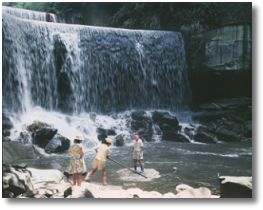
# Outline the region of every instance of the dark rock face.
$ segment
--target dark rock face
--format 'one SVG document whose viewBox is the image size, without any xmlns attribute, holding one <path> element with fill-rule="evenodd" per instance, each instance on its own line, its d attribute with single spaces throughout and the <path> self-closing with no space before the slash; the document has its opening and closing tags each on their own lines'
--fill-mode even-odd
<svg viewBox="0 0 263 210">
<path fill-rule="evenodd" d="M 120 134 L 121 135 L 116 136 L 114 145 L 119 147 L 120 146 L 124 146 L 124 142 L 125 144 L 124 140 L 124 136 Z"/>
<path fill-rule="evenodd" d="M 35 131 L 37 132 L 33 133 L 33 143 L 37 145 L 42 148 L 45 148 L 50 141 L 55 135 L 57 133 L 57 129 L 51 128 L 41 128 L 37 130 Z"/>
<path fill-rule="evenodd" d="M 194 140 L 205 143 L 211 143 L 219 141 L 228 142 L 238 142 L 247 140 L 251 140 L 252 136 L 252 114 L 251 99 L 247 98 L 234 98 L 232 99 L 227 99 L 215 101 L 210 104 L 200 106 L 202 110 L 202 114 L 192 117 L 195 121 L 202 125 L 197 128 Z"/>
<path fill-rule="evenodd" d="M 232 25 L 223 27 L 194 36 L 190 41 L 188 54 L 190 83 L 193 95 L 194 102 L 203 102 L 220 98 L 246 96 L 252 97 L 252 55 L 251 57 L 252 49 L 252 35 L 251 26 L 247 25 Z"/>
<path fill-rule="evenodd" d="M 64 152 L 68 150 L 70 146 L 70 140 L 64 137 L 59 134 L 56 134 L 52 139 L 46 146 L 45 148 L 45 152 L 50 154 L 51 153 L 60 153 Z"/>
<path fill-rule="evenodd" d="M 147 116 L 146 112 L 142 111 L 136 111 L 131 114 L 131 124 L 130 124 L 132 132 L 135 134 L 137 134 L 143 139 L 147 141 L 152 141 L 152 136 L 153 132 L 152 127 L 152 120 L 150 116 Z"/>
<path fill-rule="evenodd" d="M 27 170 L 27 166 L 25 165 L 14 165 L 12 166 L 3 164 L 3 197 L 6 198 L 14 198 L 22 194 L 33 195 L 33 191 L 34 189 L 31 180 L 32 175 L 31 175 L 30 171 Z"/>
<path fill-rule="evenodd" d="M 225 176 L 221 176 L 219 177 L 220 185 L 220 197 L 223 198 L 252 198 L 252 177 L 241 177 Z"/>
</svg>

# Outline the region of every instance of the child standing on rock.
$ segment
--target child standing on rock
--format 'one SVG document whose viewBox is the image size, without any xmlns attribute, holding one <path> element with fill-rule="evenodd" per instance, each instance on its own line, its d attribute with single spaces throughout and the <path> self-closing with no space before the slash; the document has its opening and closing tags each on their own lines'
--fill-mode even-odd
<svg viewBox="0 0 263 210">
<path fill-rule="evenodd" d="M 82 145 L 83 139 L 83 137 L 79 135 L 74 138 L 74 144 L 70 146 L 69 152 L 71 156 L 69 169 L 69 173 L 72 174 L 73 174 L 73 185 L 81 186 L 82 178 L 82 174 L 86 172 L 86 165 L 84 159 L 84 149 Z"/>
<path fill-rule="evenodd" d="M 90 181 L 90 180 L 93 175 L 97 170 L 101 171 L 102 175 L 102 181 L 103 185 L 107 185 L 107 180 L 106 163 L 107 159 L 111 154 L 109 148 L 112 144 L 112 139 L 108 138 L 106 138 L 104 143 L 99 146 L 95 149 L 96 152 L 96 156 L 92 164 L 92 169 L 87 175 L 85 179 L 85 181 Z"/>
<path fill-rule="evenodd" d="M 140 165 L 141 170 L 142 174 L 144 171 L 143 156 L 144 146 L 142 141 L 138 135 L 134 135 L 132 138 L 133 142 L 134 141 L 132 149 L 132 153 L 134 164 L 134 170 L 137 171 L 137 165 Z"/>
</svg>

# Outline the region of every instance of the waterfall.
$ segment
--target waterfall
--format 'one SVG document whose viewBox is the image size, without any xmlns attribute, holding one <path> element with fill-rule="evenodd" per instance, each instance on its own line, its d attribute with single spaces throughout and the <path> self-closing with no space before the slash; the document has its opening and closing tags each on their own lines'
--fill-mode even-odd
<svg viewBox="0 0 263 210">
<path fill-rule="evenodd" d="M 25 19 L 34 20 L 50 22 L 57 22 L 57 18 L 54 14 L 50 13 L 43 12 L 39 12 L 23 9 L 19 9 L 10 7 L 2 6 L 2 12 L 5 13 L 21 18 Z"/>
<path fill-rule="evenodd" d="M 133 30 L 52 23 L 47 22 L 47 14 L 3 7 L 3 107 L 12 112 L 29 112 L 32 107 L 39 106 L 47 110 L 71 113 L 92 112 L 98 112 L 102 113 L 122 111 L 132 109 L 162 109 L 177 110 L 186 106 L 190 96 L 187 76 L 184 43 L 181 33 L 164 31 L 155 31 Z"/>
</svg>

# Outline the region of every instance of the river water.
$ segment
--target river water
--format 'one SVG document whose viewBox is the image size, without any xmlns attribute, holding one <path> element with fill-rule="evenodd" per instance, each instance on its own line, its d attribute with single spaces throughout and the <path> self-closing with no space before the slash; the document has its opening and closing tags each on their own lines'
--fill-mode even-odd
<svg viewBox="0 0 263 210">
<path fill-rule="evenodd" d="M 211 190 L 213 194 L 220 194 L 218 175 L 227 176 L 252 176 L 252 147 L 251 142 L 245 142 L 229 144 L 198 144 L 180 143 L 163 141 L 163 142 L 145 144 L 145 165 L 146 173 L 148 169 L 155 172 L 159 172 L 160 177 L 154 179 L 154 174 L 150 181 L 139 176 L 133 175 L 134 179 L 123 180 L 119 172 L 125 169 L 109 160 L 107 164 L 108 170 L 109 184 L 116 185 L 120 185 L 125 188 L 138 187 L 144 190 L 152 191 L 157 191 L 162 193 L 173 192 L 176 186 L 183 183 L 195 187 L 207 187 Z M 40 160 L 21 160 L 17 162 L 27 163 L 29 167 L 44 168 L 56 168 L 62 171 L 67 170 L 69 162 L 69 156 L 65 154 L 63 155 L 48 155 Z M 130 150 L 130 146 L 125 146 L 121 147 L 112 147 L 112 158 L 124 165 L 132 169 L 133 164 Z M 91 169 L 92 160 L 95 154 L 93 150 L 88 149 L 85 158 L 88 170 Z M 91 181 L 99 183 L 101 179 L 100 174 L 96 173 Z M 151 177 L 151 174 L 145 174 L 146 175 Z"/>
</svg>

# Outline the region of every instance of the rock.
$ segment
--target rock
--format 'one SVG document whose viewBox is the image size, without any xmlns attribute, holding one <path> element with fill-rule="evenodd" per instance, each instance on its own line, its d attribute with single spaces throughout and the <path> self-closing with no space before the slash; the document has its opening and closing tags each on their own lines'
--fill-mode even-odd
<svg viewBox="0 0 263 210">
<path fill-rule="evenodd" d="M 181 185 L 176 186 L 176 193 L 175 197 L 178 198 L 211 198 L 211 191 L 207 188 L 205 187 L 193 188 L 189 186 L 184 184 L 179 184 Z"/>
<path fill-rule="evenodd" d="M 68 150 L 70 146 L 70 140 L 65 137 L 61 136 L 63 135 L 57 134 L 52 138 L 52 140 L 46 145 L 45 150 L 45 152 L 50 153 L 48 154 L 53 153 L 60 153 L 64 152 Z"/>
<path fill-rule="evenodd" d="M 105 142 L 105 138 L 107 138 L 107 135 L 103 134 L 99 134 L 97 137 L 99 141 L 101 141 L 103 144 Z"/>
<path fill-rule="evenodd" d="M 197 128 L 196 133 L 193 138 L 195 140 L 193 141 L 204 143 L 217 143 L 217 139 L 214 133 L 212 133 L 209 127 L 203 126 L 201 126 Z"/>
<path fill-rule="evenodd" d="M 7 198 L 16 197 L 18 196 L 26 193 L 32 195 L 34 190 L 33 184 L 32 183 L 30 170 L 29 172 L 26 167 L 16 166 L 14 167 L 10 165 L 5 165 L 4 163 L 3 168 L 3 196 Z"/>
<path fill-rule="evenodd" d="M 32 133 L 36 132 L 37 130 L 41 128 L 46 128 L 51 126 L 47 124 L 47 123 L 39 121 L 34 121 L 34 122 L 26 127 L 26 130 Z"/>
<path fill-rule="evenodd" d="M 207 112 L 197 115 L 193 116 L 193 120 L 201 123 L 208 123 L 208 124 L 222 118 L 224 115 L 225 117 L 225 113 L 220 111 L 221 112 L 216 111 L 218 112 Z"/>
<path fill-rule="evenodd" d="M 151 117 L 146 114 L 146 112 L 142 111 L 136 111 L 131 113 L 131 123 L 130 121 L 131 130 L 132 130 L 134 134 L 138 134 L 141 138 L 147 141 L 152 141 L 153 130 L 152 129 L 152 121 Z"/>
<path fill-rule="evenodd" d="M 140 121 L 145 119 L 146 117 L 146 112 L 144 111 L 135 111 L 131 113 L 131 116 L 133 120 L 137 120 Z"/>
<path fill-rule="evenodd" d="M 42 148 L 45 148 L 47 145 L 57 132 L 57 129 L 51 128 L 40 128 L 38 129 L 34 132 L 32 138 L 33 136 L 33 144 L 35 144 Z"/>
<path fill-rule="evenodd" d="M 84 192 L 84 196 L 82 197 L 87 198 L 95 198 L 93 194 L 88 190 L 86 189 Z"/>
<path fill-rule="evenodd" d="M 248 138 L 252 138 L 252 121 L 248 121 L 244 123 L 244 136 Z"/>
<path fill-rule="evenodd" d="M 64 192 L 64 198 L 69 197 L 67 196 L 72 195 L 72 187 L 67 188 Z"/>
<path fill-rule="evenodd" d="M 242 177 L 232 176 L 221 176 L 219 177 L 220 185 L 220 197 L 223 198 L 252 198 L 252 177 Z"/>
<path fill-rule="evenodd" d="M 217 141 L 214 135 L 206 132 L 201 131 L 203 132 L 198 132 L 194 137 L 194 141 L 202 143 L 217 143 Z"/>
<path fill-rule="evenodd" d="M 11 121 L 7 116 L 4 111 L 2 114 L 2 138 L 4 141 L 4 138 L 10 136 L 11 131 L 10 133 L 10 131 L 13 127 L 13 125 Z"/>
<path fill-rule="evenodd" d="M 164 140 L 168 141 L 183 142 L 188 142 L 186 143 L 190 142 L 188 138 L 181 134 L 180 134 L 173 132 L 164 132 L 162 138 Z"/>
<path fill-rule="evenodd" d="M 111 129 L 97 128 L 96 130 L 98 135 L 106 135 L 106 136 L 110 135 L 115 136 L 116 134 L 116 132 L 115 131 Z"/>
<path fill-rule="evenodd" d="M 174 129 L 178 130 L 180 129 L 179 122 L 176 117 L 172 115 L 167 112 L 162 112 L 156 111 L 152 113 L 152 116 L 153 122 L 159 125 L 163 125 L 164 124 L 169 125 L 169 126 L 174 128 Z"/>
<path fill-rule="evenodd" d="M 13 126 L 13 125 L 9 118 L 3 113 L 2 120 L 2 129 L 5 130 L 9 130 L 14 127 Z"/>
<path fill-rule="evenodd" d="M 162 139 L 165 140 L 174 141 L 185 142 L 189 142 L 189 140 L 185 137 L 178 133 L 181 129 L 181 125 L 180 127 L 179 122 L 176 117 L 166 112 L 165 112 L 156 111 L 152 113 L 152 118 L 154 123 L 158 125 L 162 133 Z"/>
<path fill-rule="evenodd" d="M 26 144 L 28 144 L 32 142 L 32 138 L 30 133 L 27 131 L 21 131 L 19 137 L 18 141 L 21 143 Z"/>
<path fill-rule="evenodd" d="M 240 137 L 239 134 L 232 131 L 223 127 L 216 129 L 216 133 L 218 140 L 228 142 L 238 142 L 240 141 Z"/>
<path fill-rule="evenodd" d="M 185 127 L 184 129 L 184 133 L 191 139 L 193 139 L 195 132 L 195 128 L 191 127 Z"/>
<path fill-rule="evenodd" d="M 124 135 L 121 134 L 115 137 L 115 141 L 114 145 L 117 146 L 124 146 Z"/>
</svg>

